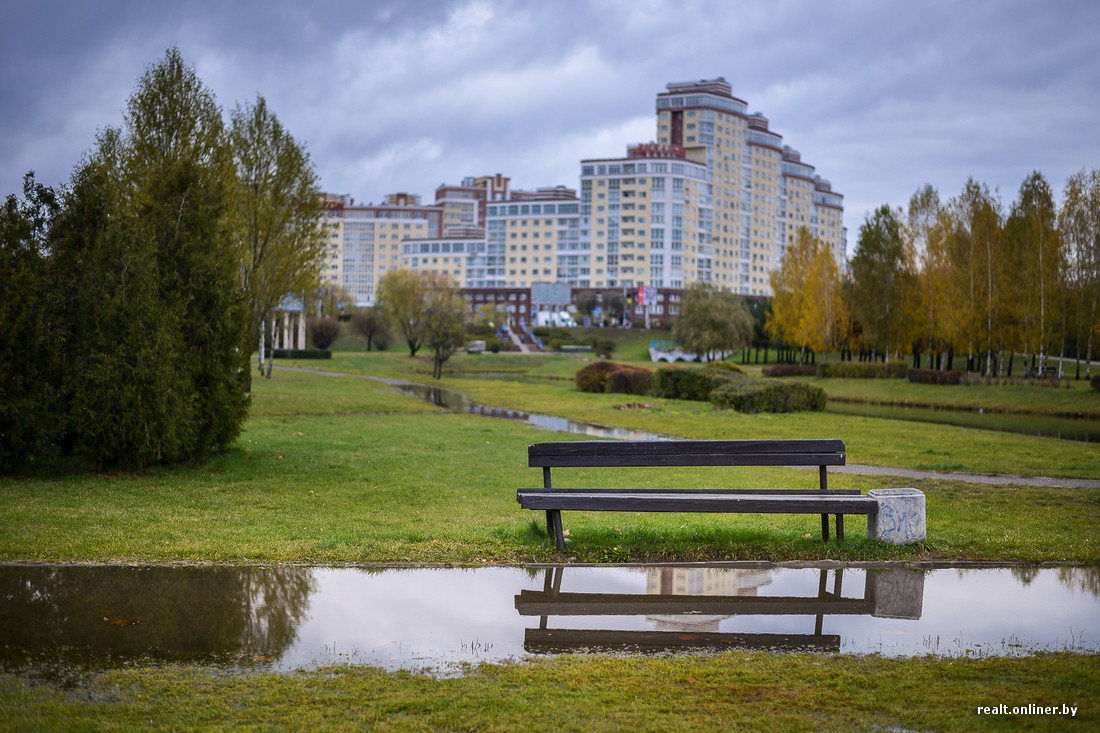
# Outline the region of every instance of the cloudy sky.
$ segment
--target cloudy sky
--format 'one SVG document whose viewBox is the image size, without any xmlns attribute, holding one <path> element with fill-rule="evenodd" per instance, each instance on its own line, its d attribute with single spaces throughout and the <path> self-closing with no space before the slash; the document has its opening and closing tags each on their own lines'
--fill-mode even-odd
<svg viewBox="0 0 1100 733">
<path fill-rule="evenodd" d="M 623 156 L 626 144 L 654 139 L 654 97 L 669 82 L 724 76 L 741 98 L 844 195 L 850 248 L 867 213 L 883 203 L 902 206 L 919 186 L 930 182 L 944 198 L 958 195 L 969 176 L 998 190 L 1007 209 L 1028 173 L 1039 169 L 1057 192 L 1077 169 L 1100 167 L 1100 4 L 1090 0 L 907 0 L 554 0 L 382 0 L 161 2 L 113 0 L 0 2 L 0 194 L 20 192 L 23 173 L 33 168 L 43 183 L 62 183 L 103 126 L 117 125 L 139 75 L 174 45 L 228 110 L 261 94 L 295 137 L 308 148 L 325 191 L 350 194 L 359 202 L 378 202 L 389 192 L 405 191 L 433 200 L 435 187 L 473 175 L 504 173 L 520 188 L 562 184 L 576 188 L 581 158 Z"/>
</svg>

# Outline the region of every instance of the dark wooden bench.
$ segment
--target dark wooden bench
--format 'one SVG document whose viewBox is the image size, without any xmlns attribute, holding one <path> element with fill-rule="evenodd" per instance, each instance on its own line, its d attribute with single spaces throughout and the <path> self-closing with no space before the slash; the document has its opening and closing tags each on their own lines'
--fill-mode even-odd
<svg viewBox="0 0 1100 733">
<path fill-rule="evenodd" d="M 529 466 L 543 468 L 543 488 L 518 488 L 517 500 L 523 508 L 546 511 L 547 532 L 555 538 L 559 551 L 564 551 L 565 545 L 561 511 L 600 511 L 742 513 L 787 513 L 820 514 L 823 542 L 829 539 L 829 514 L 835 515 L 837 542 L 843 541 L 843 515 L 848 514 L 876 515 L 878 503 L 856 490 L 829 490 L 827 484 L 827 467 L 845 464 L 845 445 L 842 440 L 671 440 L 649 441 L 569 441 L 529 444 Z M 815 466 L 819 468 L 817 489 L 612 489 L 556 488 L 552 486 L 551 468 L 571 467 L 702 467 L 706 466 Z"/>
</svg>

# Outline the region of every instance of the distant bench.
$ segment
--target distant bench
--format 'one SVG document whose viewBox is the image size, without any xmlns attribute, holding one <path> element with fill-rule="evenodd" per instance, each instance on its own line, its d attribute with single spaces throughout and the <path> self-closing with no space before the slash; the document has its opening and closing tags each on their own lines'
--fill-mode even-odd
<svg viewBox="0 0 1100 733">
<path fill-rule="evenodd" d="M 548 533 L 555 537 L 558 550 L 564 551 L 565 544 L 561 511 L 599 511 L 820 514 L 823 542 L 829 539 L 829 514 L 835 515 L 837 542 L 843 541 L 843 516 L 848 513 L 877 517 L 878 502 L 853 490 L 829 490 L 827 484 L 827 466 L 845 465 L 845 445 L 840 439 L 822 440 L 670 440 L 648 441 L 570 441 L 529 444 L 529 467 L 543 467 L 543 488 L 518 488 L 517 500 L 524 509 L 545 510 Z M 553 488 L 550 469 L 566 467 L 700 467 L 705 466 L 819 466 L 818 489 L 609 489 Z"/>
</svg>

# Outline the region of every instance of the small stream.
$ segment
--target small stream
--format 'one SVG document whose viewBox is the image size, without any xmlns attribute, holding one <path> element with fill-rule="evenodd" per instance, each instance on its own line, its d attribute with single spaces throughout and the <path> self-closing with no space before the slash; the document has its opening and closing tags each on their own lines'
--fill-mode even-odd
<svg viewBox="0 0 1100 733">
<path fill-rule="evenodd" d="M 577 421 L 566 418 L 482 405 L 469 400 L 462 394 L 443 387 L 413 383 L 399 383 L 395 385 L 400 391 L 417 396 L 429 403 L 456 412 L 511 420 L 525 423 L 533 426 L 552 431 L 586 435 L 607 439 L 632 440 L 655 440 L 664 439 L 668 437 L 644 431 L 612 427 Z"/>
</svg>

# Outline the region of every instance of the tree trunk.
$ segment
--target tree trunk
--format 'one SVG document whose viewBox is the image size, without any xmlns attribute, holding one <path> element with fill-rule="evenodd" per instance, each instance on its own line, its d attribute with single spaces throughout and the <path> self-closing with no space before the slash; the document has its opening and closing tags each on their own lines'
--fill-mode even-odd
<svg viewBox="0 0 1100 733">
<path fill-rule="evenodd" d="M 266 344 L 265 339 L 266 322 L 261 320 L 259 331 L 259 344 L 258 367 L 260 373 L 262 376 L 264 369 L 264 361 Z"/>
</svg>

